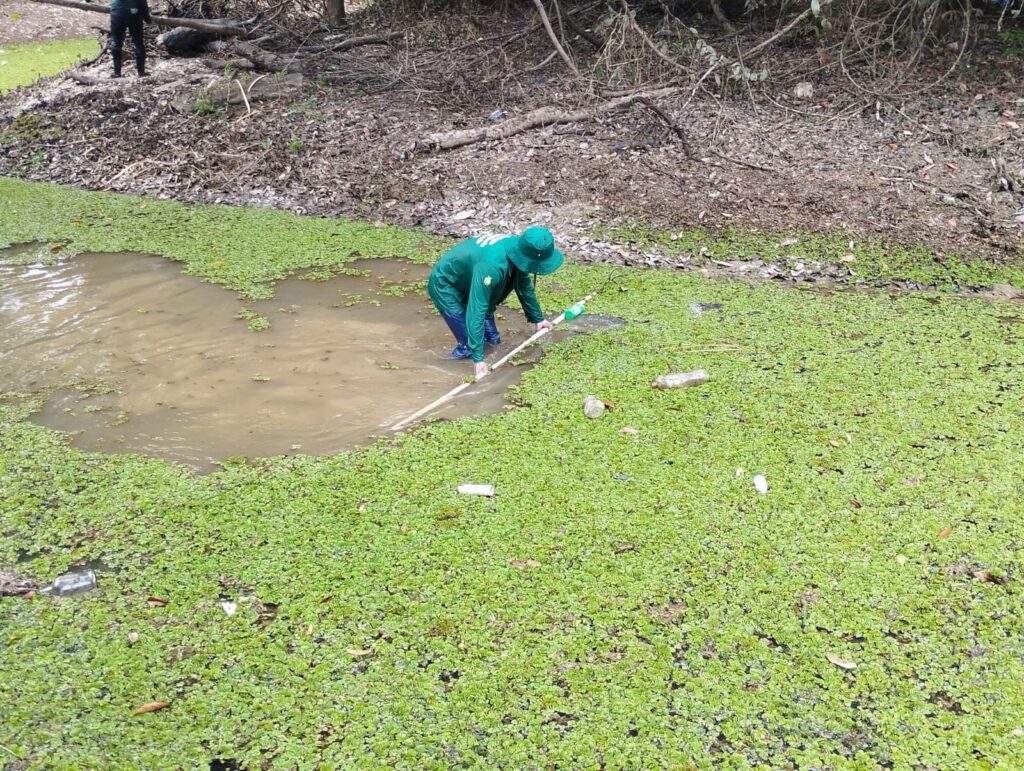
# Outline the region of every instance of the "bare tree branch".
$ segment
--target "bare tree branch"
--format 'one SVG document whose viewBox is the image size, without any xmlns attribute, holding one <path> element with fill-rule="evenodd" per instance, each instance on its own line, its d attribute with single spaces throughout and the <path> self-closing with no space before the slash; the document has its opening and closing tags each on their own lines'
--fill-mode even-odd
<svg viewBox="0 0 1024 771">
<path fill-rule="evenodd" d="M 580 73 L 577 67 L 565 50 L 558 39 L 554 31 L 547 13 L 541 0 L 532 0 L 539 13 L 546 31 L 556 50 L 570 70 L 575 76 L 579 77 Z"/>
<path fill-rule="evenodd" d="M 638 91 L 628 95 L 610 99 L 591 107 L 568 110 L 552 106 L 542 107 L 495 125 L 431 134 L 416 143 L 415 150 L 422 151 L 435 149 L 440 150 L 452 149 L 481 141 L 503 139 L 537 127 L 590 120 L 599 115 L 629 106 L 638 101 L 680 94 L 681 88 L 675 85 L 647 91 Z"/>
</svg>

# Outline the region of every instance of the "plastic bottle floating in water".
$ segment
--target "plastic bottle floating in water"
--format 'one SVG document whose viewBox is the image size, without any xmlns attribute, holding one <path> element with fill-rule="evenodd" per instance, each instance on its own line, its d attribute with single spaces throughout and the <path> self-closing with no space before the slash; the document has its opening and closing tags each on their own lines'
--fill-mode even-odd
<svg viewBox="0 0 1024 771">
<path fill-rule="evenodd" d="M 564 311 L 565 319 L 570 320 L 582 315 L 585 310 L 584 303 L 579 302 Z"/>
</svg>

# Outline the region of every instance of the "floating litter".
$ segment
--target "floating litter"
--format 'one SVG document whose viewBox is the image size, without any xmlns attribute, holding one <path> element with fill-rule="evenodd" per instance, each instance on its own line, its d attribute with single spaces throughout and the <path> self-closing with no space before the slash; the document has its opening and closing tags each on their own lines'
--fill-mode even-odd
<svg viewBox="0 0 1024 771">
<path fill-rule="evenodd" d="M 651 385 L 656 388 L 662 389 L 685 388 L 700 385 L 707 382 L 709 378 L 708 373 L 703 369 L 699 369 L 691 372 L 673 373 L 657 376 Z"/>
<path fill-rule="evenodd" d="M 80 593 L 96 588 L 97 582 L 95 572 L 90 569 L 78 572 L 71 572 L 57 576 L 52 585 L 41 590 L 40 595 L 66 596 Z"/>
<path fill-rule="evenodd" d="M 458 491 L 460 494 L 481 496 L 488 497 L 494 497 L 495 493 L 495 489 L 494 485 L 482 484 L 463 484 L 459 486 Z"/>
</svg>

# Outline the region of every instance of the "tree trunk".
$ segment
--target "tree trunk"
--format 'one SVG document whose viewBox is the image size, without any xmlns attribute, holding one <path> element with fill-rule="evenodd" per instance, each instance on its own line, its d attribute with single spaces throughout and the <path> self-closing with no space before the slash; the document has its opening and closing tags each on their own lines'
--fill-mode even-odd
<svg viewBox="0 0 1024 771">
<path fill-rule="evenodd" d="M 327 18 L 329 24 L 336 27 L 344 24 L 346 16 L 345 5 L 344 0 L 326 0 Z"/>
</svg>

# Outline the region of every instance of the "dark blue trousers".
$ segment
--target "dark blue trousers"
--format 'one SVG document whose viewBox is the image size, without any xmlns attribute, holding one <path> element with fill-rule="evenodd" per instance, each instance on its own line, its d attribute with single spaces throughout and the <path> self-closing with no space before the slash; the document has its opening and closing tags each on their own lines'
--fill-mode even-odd
<svg viewBox="0 0 1024 771">
<path fill-rule="evenodd" d="M 465 314 L 450 314 L 439 310 L 440 314 L 445 321 L 456 340 L 457 344 L 451 353 L 451 357 L 457 359 L 464 359 L 472 356 L 467 344 L 467 332 Z M 493 314 L 485 318 L 484 325 L 485 343 L 496 345 L 500 343 L 500 335 L 496 326 Z"/>
</svg>

